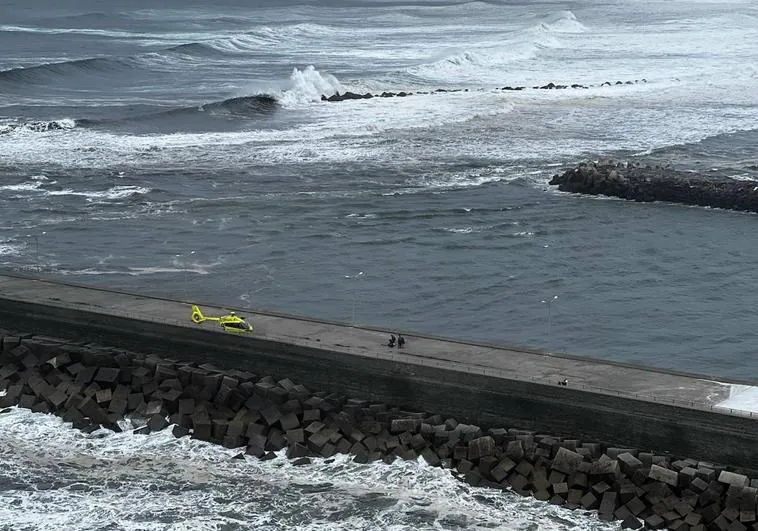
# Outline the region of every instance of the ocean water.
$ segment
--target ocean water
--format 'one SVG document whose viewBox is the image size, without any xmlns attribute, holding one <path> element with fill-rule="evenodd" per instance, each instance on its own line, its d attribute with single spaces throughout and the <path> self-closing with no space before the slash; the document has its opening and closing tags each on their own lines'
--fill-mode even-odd
<svg viewBox="0 0 758 531">
<path fill-rule="evenodd" d="M 469 486 L 453 478 L 450 472 L 418 462 L 360 465 L 341 455 L 331 460 L 316 460 L 311 465 L 295 466 L 282 454 L 274 460 L 262 462 L 254 458 L 233 459 L 239 452 L 188 438 L 175 439 L 169 430 L 146 436 L 100 430 L 88 435 L 67 428 L 59 418 L 15 408 L 0 416 L 0 454 L 4 463 L 0 478 L 0 529 L 17 531 L 74 529 L 147 530 L 243 529 L 258 530 L 397 530 L 420 529 L 457 530 L 489 529 L 502 530 L 556 530 L 569 529 L 599 531 L 618 529 L 616 524 L 599 521 L 592 512 L 580 510 L 572 512 L 509 492 Z"/>
<path fill-rule="evenodd" d="M 77 282 L 241 308 L 267 309 L 434 335 L 531 347 L 751 381 L 758 370 L 758 334 L 754 314 L 758 277 L 754 214 L 667 204 L 644 204 L 563 194 L 548 186 L 550 176 L 588 158 L 609 157 L 745 179 L 758 179 L 758 7 L 752 1 L 464 2 L 440 1 L 214 2 L 76 1 L 61 3 L 11 0 L 0 9 L 0 267 Z M 114 528 L 243 527 L 261 516 L 271 528 L 311 527 L 296 517 L 312 507 L 321 528 L 410 528 L 602 529 L 593 518 L 549 510 L 506 495 L 469 491 L 440 472 L 410 464 L 391 471 L 335 462 L 308 467 L 230 462 L 225 450 L 161 439 L 116 435 L 89 440 L 47 417 L 14 411 L 1 417 L 0 443 L 10 467 L 0 473 L 7 526 L 31 528 L 60 511 L 60 496 L 77 500 L 72 523 L 97 529 L 96 512 L 107 510 Z M 338 92 L 431 91 L 460 90 L 327 104 L 320 99 Z M 140 466 L 111 487 L 104 483 L 113 453 Z M 49 483 L 59 475 L 91 486 L 73 497 L 69 483 L 39 491 L 14 477 Z M 182 495 L 182 470 L 200 466 L 209 473 L 208 481 Z M 177 469 L 153 473 L 150 452 L 171 453 Z M 386 494 L 363 494 L 352 474 L 371 474 Z M 57 463 L 75 460 L 80 447 L 97 465 L 64 471 Z M 141 523 L 130 519 L 138 499 L 151 499 L 155 509 Z M 50 460 L 28 458 L 39 437 L 44 437 Z M 311 498 L 336 500 L 340 492 L 349 502 L 331 512 Z M 539 90 L 530 87 L 550 83 L 587 85 L 587 89 Z M 229 492 L 260 500 L 240 508 Z M 320 483 L 331 484 L 318 494 L 292 495 Z M 418 510 L 414 495 L 435 507 Z M 519 92 L 498 90 L 507 85 L 528 87 Z M 255 498 L 254 489 L 281 495 Z M 201 499 L 209 513 L 195 517 Z"/>
</svg>

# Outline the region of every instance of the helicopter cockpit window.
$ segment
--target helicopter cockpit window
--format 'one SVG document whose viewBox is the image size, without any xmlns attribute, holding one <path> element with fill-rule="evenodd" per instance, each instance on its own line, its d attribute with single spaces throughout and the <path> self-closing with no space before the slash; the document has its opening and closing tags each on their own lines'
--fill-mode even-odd
<svg viewBox="0 0 758 531">
<path fill-rule="evenodd" d="M 234 328 L 242 330 L 246 330 L 247 326 L 243 323 L 233 322 L 235 323 L 226 323 L 223 325 L 230 328 Z"/>
</svg>

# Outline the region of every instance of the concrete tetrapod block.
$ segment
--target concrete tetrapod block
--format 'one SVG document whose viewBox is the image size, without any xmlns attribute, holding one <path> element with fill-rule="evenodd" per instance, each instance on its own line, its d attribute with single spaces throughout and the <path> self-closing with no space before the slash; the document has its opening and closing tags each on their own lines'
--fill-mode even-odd
<svg viewBox="0 0 758 531">
<path fill-rule="evenodd" d="M 39 358 L 33 354 L 29 353 L 21 360 L 22 365 L 28 369 L 36 368 L 40 363 Z"/>
<path fill-rule="evenodd" d="M 684 520 L 686 524 L 692 527 L 700 523 L 702 519 L 702 517 L 699 513 L 691 512 L 686 516 Z"/>
<path fill-rule="evenodd" d="M 153 414 L 149 419 L 147 425 L 150 429 L 151 432 L 161 431 L 168 426 L 168 423 L 163 415 L 159 414 Z"/>
<path fill-rule="evenodd" d="M 93 423 L 104 424 L 108 422 L 106 411 L 99 407 L 95 401 L 90 397 L 86 397 L 78 404 L 77 408 L 88 417 L 91 419 Z"/>
<path fill-rule="evenodd" d="M 293 413 L 287 413 L 279 418 L 279 422 L 283 430 L 287 431 L 296 429 L 300 427 L 300 422 L 297 416 Z"/>
<path fill-rule="evenodd" d="M 329 442 L 329 437 L 323 433 L 318 432 L 308 436 L 308 441 L 307 445 L 314 453 L 319 453 L 322 447 Z M 342 439 L 349 445 L 351 444 L 349 440 Z"/>
<path fill-rule="evenodd" d="M 638 497 L 636 497 L 631 500 L 624 505 L 629 511 L 632 515 L 636 516 L 643 512 L 647 507 L 643 501 Z"/>
<path fill-rule="evenodd" d="M 493 456 L 485 456 L 479 459 L 479 465 L 478 467 L 480 472 L 484 478 L 491 478 L 491 472 L 499 463 L 498 457 Z M 544 474 L 542 476 L 542 483 L 546 489 L 549 485 Z M 534 480 L 531 482 L 535 483 Z"/>
<path fill-rule="evenodd" d="M 207 414 L 199 414 L 196 412 L 192 417 L 193 432 L 192 437 L 193 438 L 206 441 L 210 441 L 212 434 L 212 423 Z"/>
<path fill-rule="evenodd" d="M 522 459 L 515 468 L 515 471 L 521 475 L 526 477 L 530 475 L 534 467 L 530 462 L 525 459 Z"/>
<path fill-rule="evenodd" d="M 116 368 L 100 367 L 93 379 L 98 382 L 105 383 L 113 384 L 118 380 L 120 369 Z"/>
<path fill-rule="evenodd" d="M 439 466 L 440 462 L 440 458 L 438 456 L 433 450 L 429 448 L 425 448 L 421 453 L 421 455 L 427 463 L 431 466 Z"/>
<path fill-rule="evenodd" d="M 409 444 L 415 451 L 420 452 L 421 449 L 426 447 L 428 444 L 421 434 L 417 433 L 412 436 Z"/>
<path fill-rule="evenodd" d="M 703 507 L 703 508 L 699 511 L 704 521 L 709 524 L 715 520 L 720 514 L 722 508 L 719 503 L 715 502 Z"/>
<path fill-rule="evenodd" d="M 287 449 L 286 456 L 290 459 L 295 459 L 299 458 L 306 457 L 313 455 L 312 451 L 306 446 L 300 443 L 294 443 L 289 445 Z"/>
<path fill-rule="evenodd" d="M 95 399 L 97 403 L 102 404 L 106 403 L 111 401 L 112 397 L 112 390 L 109 388 L 99 390 L 95 394 Z"/>
<path fill-rule="evenodd" d="M 592 476 L 606 476 L 615 478 L 620 475 L 620 469 L 618 461 L 609 459 L 603 454 L 600 459 L 591 463 L 589 474 Z"/>
<path fill-rule="evenodd" d="M 720 473 L 718 477 L 718 481 L 727 485 L 739 487 L 743 488 L 748 487 L 750 482 L 748 477 L 744 475 L 731 472 L 725 470 Z"/>
<path fill-rule="evenodd" d="M 573 487 L 577 487 L 583 489 L 587 489 L 589 486 L 589 482 L 587 474 L 577 471 L 572 474 L 568 477 L 568 481 L 569 485 Z"/>
<path fill-rule="evenodd" d="M 248 423 L 242 420 L 234 419 L 228 422 L 226 433 L 226 437 L 235 438 L 239 437 L 243 437 L 246 432 L 248 427 Z"/>
<path fill-rule="evenodd" d="M 44 401 L 39 401 L 31 407 L 31 411 L 37 413 L 50 413 L 51 409 L 48 403 Z"/>
<path fill-rule="evenodd" d="M 621 464 L 621 470 L 626 474 L 630 476 L 634 473 L 634 471 L 643 467 L 644 465 L 641 460 L 640 460 L 630 453 L 628 452 L 622 452 L 616 456 L 617 461 Z"/>
<path fill-rule="evenodd" d="M 665 525 L 665 520 L 660 516 L 656 514 L 653 514 L 644 519 L 645 525 L 648 529 L 662 529 Z"/>
<path fill-rule="evenodd" d="M 567 496 L 567 504 L 575 508 L 579 507 L 581 503 L 581 500 L 584 495 L 584 491 L 580 489 L 570 489 Z"/>
<path fill-rule="evenodd" d="M 47 398 L 48 402 L 52 405 L 55 410 L 59 410 L 63 404 L 67 401 L 68 397 L 65 393 L 59 390 L 57 390 Z"/>
<path fill-rule="evenodd" d="M 475 461 L 485 456 L 489 456 L 493 455 L 495 448 L 495 442 L 492 436 L 484 436 L 471 440 L 468 447 L 468 460 Z"/>
<path fill-rule="evenodd" d="M 706 481 L 699 477 L 692 480 L 689 487 L 696 493 L 701 493 L 707 490 L 709 485 Z"/>
<path fill-rule="evenodd" d="M 731 521 L 737 520 L 739 517 L 739 512 L 736 508 L 732 508 L 728 507 L 723 510 L 721 514 L 728 520 Z"/>
<path fill-rule="evenodd" d="M 715 480 L 717 475 L 715 470 L 711 467 L 699 464 L 697 468 L 697 477 L 698 477 L 707 482 Z"/>
<path fill-rule="evenodd" d="M 589 510 L 598 507 L 598 499 L 592 492 L 588 492 L 582 496 L 580 500 L 580 503 L 582 507 Z"/>
<path fill-rule="evenodd" d="M 296 429 L 289 430 L 285 432 L 285 437 L 289 445 L 297 443 L 305 443 L 305 434 L 303 428 L 298 428 Z"/>
<path fill-rule="evenodd" d="M 564 447 L 560 447 L 557 452 L 554 458 L 551 466 L 553 470 L 568 475 L 576 472 L 579 466 L 584 460 L 583 456 Z"/>
<path fill-rule="evenodd" d="M 508 482 L 512 489 L 520 493 L 524 492 L 529 484 L 529 480 L 525 477 L 517 473 L 515 473 L 508 478 Z"/>
<path fill-rule="evenodd" d="M 157 414 L 163 414 L 167 412 L 164 409 L 162 400 L 151 400 L 147 405 L 145 411 L 145 416 L 151 416 Z"/>
<path fill-rule="evenodd" d="M 279 409 L 272 405 L 261 410 L 260 413 L 267 425 L 272 426 L 282 417 L 281 413 Z"/>
<path fill-rule="evenodd" d="M 266 446 L 266 450 L 276 452 L 286 447 L 287 443 L 284 437 L 284 433 L 280 430 L 276 428 L 272 428 L 268 434 Z"/>
<path fill-rule="evenodd" d="M 415 418 L 399 418 L 391 420 L 390 428 L 390 432 L 394 434 L 398 434 L 404 432 L 415 433 L 419 431 L 422 421 L 421 419 Z"/>
<path fill-rule="evenodd" d="M 302 421 L 304 425 L 306 425 L 314 421 L 321 421 L 321 411 L 317 409 L 304 409 L 302 413 Z"/>
<path fill-rule="evenodd" d="M 612 491 L 608 491 L 603 493 L 598 512 L 601 520 L 613 520 L 613 514 L 616 509 L 617 505 L 617 500 L 618 494 Z"/>
<path fill-rule="evenodd" d="M 679 481 L 678 472 L 653 464 L 650 469 L 648 476 L 651 479 L 664 483 L 673 487 L 677 486 Z"/>
<path fill-rule="evenodd" d="M 226 434 L 228 427 L 228 421 L 223 419 L 217 418 L 212 418 L 212 437 L 217 441 L 222 441 Z"/>
</svg>

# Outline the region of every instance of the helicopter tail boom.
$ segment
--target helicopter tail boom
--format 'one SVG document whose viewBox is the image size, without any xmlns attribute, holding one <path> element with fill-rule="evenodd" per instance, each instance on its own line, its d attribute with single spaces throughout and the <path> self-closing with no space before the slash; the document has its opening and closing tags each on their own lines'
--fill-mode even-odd
<svg viewBox="0 0 758 531">
<path fill-rule="evenodd" d="M 204 321 L 219 321 L 219 317 L 207 317 L 203 315 L 203 314 L 197 305 L 193 305 L 192 308 L 191 320 L 197 324 L 198 324 Z"/>
</svg>

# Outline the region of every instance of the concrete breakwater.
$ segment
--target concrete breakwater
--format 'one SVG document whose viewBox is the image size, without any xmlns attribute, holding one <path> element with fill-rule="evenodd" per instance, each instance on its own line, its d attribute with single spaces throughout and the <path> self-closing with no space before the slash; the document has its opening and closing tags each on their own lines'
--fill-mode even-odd
<svg viewBox="0 0 758 531">
<path fill-rule="evenodd" d="M 432 91 L 419 91 L 415 92 L 407 91 L 400 91 L 396 92 L 388 91 L 384 91 L 380 93 L 373 93 L 369 92 L 361 94 L 349 91 L 341 93 L 338 92 L 329 96 L 322 94 L 321 101 L 330 102 L 339 102 L 349 100 L 380 98 L 405 97 L 414 95 L 465 92 L 469 92 L 471 89 L 444 89 L 440 88 Z M 646 79 L 636 80 L 619 81 L 613 82 L 606 81 L 598 85 L 587 85 L 575 83 L 569 84 L 558 84 L 551 82 L 544 85 L 538 85 L 530 87 L 522 86 L 505 86 L 494 89 L 500 91 L 521 91 L 530 89 L 539 90 L 587 89 L 598 86 L 600 87 L 622 85 L 632 85 L 640 83 L 647 83 Z"/>
<path fill-rule="evenodd" d="M 556 185 L 563 191 L 594 195 L 604 195 L 642 202 L 659 201 L 746 211 L 758 212 L 758 182 L 737 180 L 726 177 L 712 176 L 678 171 L 658 166 L 643 166 L 632 163 L 608 161 L 590 161 L 581 164 L 558 175 L 554 175 L 549 184 Z"/>
<path fill-rule="evenodd" d="M 245 370 L 223 370 L 209 363 L 197 363 L 33 335 L 13 335 L 0 331 L 0 395 L 0 408 L 15 405 L 43 413 L 55 413 L 79 429 L 90 432 L 103 427 L 120 431 L 118 420 L 128 416 L 139 426 L 134 433 L 145 434 L 172 426 L 175 437 L 186 436 L 244 450 L 237 457 L 253 456 L 266 460 L 282 449 L 298 464 L 306 465 L 313 458 L 329 458 L 338 453 L 349 454 L 359 463 L 422 458 L 432 466 L 442 466 L 470 484 L 509 490 L 571 509 L 596 510 L 602 520 L 619 520 L 625 528 L 720 530 L 758 529 L 756 518 L 757 481 L 733 469 L 687 458 L 617 447 L 515 428 L 484 428 L 427 412 L 405 411 L 390 404 L 313 391 L 286 378 L 278 380 Z"/>
</svg>

